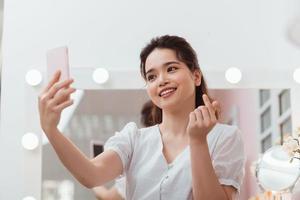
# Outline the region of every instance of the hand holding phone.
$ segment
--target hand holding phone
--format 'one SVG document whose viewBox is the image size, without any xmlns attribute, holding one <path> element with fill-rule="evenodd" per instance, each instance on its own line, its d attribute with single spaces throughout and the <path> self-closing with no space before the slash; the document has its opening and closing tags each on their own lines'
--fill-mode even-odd
<svg viewBox="0 0 300 200">
<path fill-rule="evenodd" d="M 48 82 L 52 79 L 56 71 L 60 70 L 61 71 L 60 78 L 59 80 L 62 81 L 66 80 L 70 78 L 69 71 L 69 65 L 68 48 L 65 46 L 61 47 L 60 47 L 48 50 L 47 53 L 47 76 Z"/>
</svg>

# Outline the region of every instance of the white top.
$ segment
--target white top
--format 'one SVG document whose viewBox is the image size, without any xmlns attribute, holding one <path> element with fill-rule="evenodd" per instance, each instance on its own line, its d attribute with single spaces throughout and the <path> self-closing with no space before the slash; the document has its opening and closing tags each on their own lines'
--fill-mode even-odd
<svg viewBox="0 0 300 200">
<path fill-rule="evenodd" d="M 122 178 L 117 178 L 115 181 L 114 187 L 116 188 L 119 194 L 122 198 L 126 198 L 126 177 L 124 176 L 120 177 Z"/>
<path fill-rule="evenodd" d="M 130 122 L 119 132 L 109 138 L 104 147 L 105 151 L 109 149 L 115 151 L 119 156 L 122 161 L 124 174 L 126 177 L 126 199 L 135 200 L 177 200 L 192 199 L 192 181 L 190 161 L 190 150 L 188 145 L 175 159 L 172 163 L 168 164 L 162 152 L 163 147 L 160 130 L 158 125 L 139 129 L 134 122 Z M 214 169 L 220 183 L 224 185 L 230 185 L 236 188 L 239 193 L 244 173 L 244 162 L 245 158 L 244 153 L 243 144 L 240 131 L 237 126 L 233 126 L 224 124 L 217 123 L 207 136 L 209 151 Z"/>
</svg>

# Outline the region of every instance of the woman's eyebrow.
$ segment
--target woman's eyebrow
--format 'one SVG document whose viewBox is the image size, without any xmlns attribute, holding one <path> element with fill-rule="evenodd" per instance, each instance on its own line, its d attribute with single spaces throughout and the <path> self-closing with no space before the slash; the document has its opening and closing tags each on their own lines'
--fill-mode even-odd
<svg viewBox="0 0 300 200">
<path fill-rule="evenodd" d="M 165 63 L 164 62 L 163 67 L 165 67 L 171 64 L 181 64 L 177 61 L 170 61 Z M 145 74 L 146 75 L 151 72 L 155 70 L 156 69 L 152 68 L 148 70 Z"/>
<path fill-rule="evenodd" d="M 169 61 L 171 62 L 167 62 L 163 64 L 163 66 L 167 66 L 171 64 L 180 64 L 180 62 L 176 61 Z"/>
<path fill-rule="evenodd" d="M 156 69 L 152 68 L 146 72 L 145 75 L 146 75 L 151 72 L 155 70 Z"/>
</svg>

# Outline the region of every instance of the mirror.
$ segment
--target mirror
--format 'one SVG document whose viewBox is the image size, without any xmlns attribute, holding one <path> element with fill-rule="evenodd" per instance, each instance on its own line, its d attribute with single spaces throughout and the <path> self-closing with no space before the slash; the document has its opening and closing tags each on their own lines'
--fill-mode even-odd
<svg viewBox="0 0 300 200">
<path fill-rule="evenodd" d="M 277 145 L 277 146 L 272 147 L 264 153 L 261 159 L 257 165 L 256 172 L 256 176 L 261 187 L 265 190 L 280 192 L 291 192 L 293 189 L 300 175 L 300 159 L 293 159 L 291 163 L 290 158 L 286 152 L 284 151 L 282 146 Z"/>
<path fill-rule="evenodd" d="M 95 154 L 91 145 L 104 143 L 105 141 L 117 131 L 121 130 L 125 126 L 127 122 L 134 121 L 140 127 L 142 126 L 140 122 L 141 115 L 140 111 L 143 105 L 148 99 L 146 91 L 141 89 L 142 90 L 85 90 L 82 98 L 70 119 L 63 133 L 74 142 L 86 156 L 90 158 Z M 43 145 L 42 160 L 42 200 L 61 199 L 62 191 L 67 191 L 70 200 L 83 199 L 96 199 L 94 192 L 79 184 L 60 162 L 51 145 L 48 143 Z M 113 182 L 106 184 L 109 188 Z M 70 183 L 67 186 L 66 182 Z"/>
<path fill-rule="evenodd" d="M 290 91 L 289 89 L 212 89 L 208 92 L 214 99 L 218 100 L 221 106 L 220 122 L 227 124 L 236 125 L 240 128 L 244 142 L 246 158 L 244 184 L 241 189 L 240 199 L 249 199 L 253 196 L 262 192 L 259 188 L 254 175 L 251 174 L 250 169 L 252 162 L 258 159 L 259 155 L 265 153 L 272 146 L 282 144 L 283 136 L 287 134 L 291 134 L 292 129 Z M 144 103 L 148 101 L 148 96 L 144 89 L 128 89 L 124 90 L 85 90 L 84 95 L 77 107 L 63 133 L 71 139 L 89 158 L 92 154 L 91 149 L 91 141 L 104 142 L 117 131 L 121 130 L 126 123 L 130 121 L 136 122 L 141 128 L 141 109 Z M 69 194 L 69 199 L 96 199 L 93 191 L 85 188 L 78 183 L 64 167 L 58 159 L 50 144 L 43 145 L 42 168 L 42 194 L 43 200 L 60 199 L 62 190 Z M 277 156 L 277 153 L 271 153 L 273 161 L 281 161 L 284 157 Z M 267 181 L 272 177 L 260 176 L 265 177 L 263 183 L 266 188 L 270 188 Z M 264 162 L 260 175 L 262 175 L 264 170 L 268 170 L 267 166 L 268 162 Z M 287 188 L 278 183 L 278 188 Z M 106 184 L 109 188 L 113 182 Z M 280 171 L 279 175 L 284 172 Z"/>
</svg>

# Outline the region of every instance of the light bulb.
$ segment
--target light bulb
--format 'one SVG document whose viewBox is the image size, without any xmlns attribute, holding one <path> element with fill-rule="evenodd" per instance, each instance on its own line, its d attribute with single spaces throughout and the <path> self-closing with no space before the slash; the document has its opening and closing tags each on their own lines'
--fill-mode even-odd
<svg viewBox="0 0 300 200">
<path fill-rule="evenodd" d="M 32 150 L 38 147 L 39 143 L 39 140 L 36 134 L 28 132 L 29 133 L 24 134 L 22 138 L 22 145 L 25 149 L 30 150 Z"/>
<path fill-rule="evenodd" d="M 288 38 L 292 44 L 297 45 L 297 47 L 300 47 L 300 18 L 298 18 L 300 17 L 296 18 L 292 20 L 291 21 L 288 26 L 287 30 L 287 34 Z"/>
<path fill-rule="evenodd" d="M 105 83 L 109 78 L 109 74 L 107 70 L 104 68 L 96 68 L 98 69 L 94 70 L 93 75 L 93 79 L 96 83 L 101 84 Z"/>
<path fill-rule="evenodd" d="M 42 73 L 41 75 L 40 71 L 33 69 L 31 70 L 30 70 L 26 73 L 26 77 L 25 78 L 27 83 L 32 86 L 35 86 L 40 84 L 42 80 Z"/>
<path fill-rule="evenodd" d="M 241 71 L 238 68 L 232 67 L 228 69 L 227 68 L 225 75 L 226 80 L 231 83 L 234 84 L 238 83 L 241 79 L 242 75 Z"/>
<path fill-rule="evenodd" d="M 300 68 L 298 68 L 294 70 L 293 77 L 296 82 L 300 84 Z"/>
</svg>

